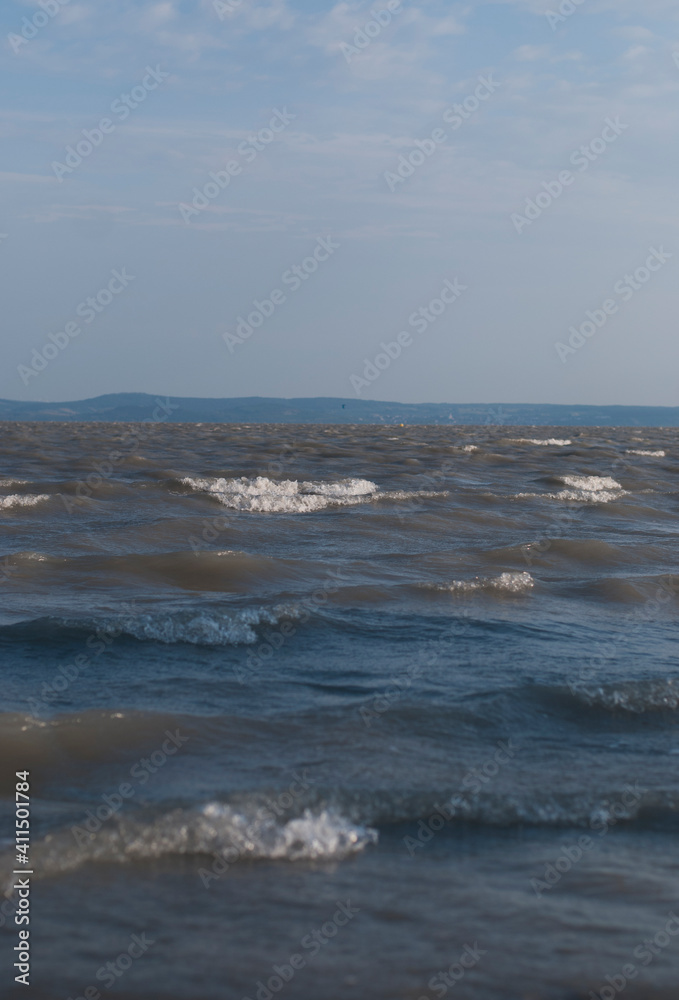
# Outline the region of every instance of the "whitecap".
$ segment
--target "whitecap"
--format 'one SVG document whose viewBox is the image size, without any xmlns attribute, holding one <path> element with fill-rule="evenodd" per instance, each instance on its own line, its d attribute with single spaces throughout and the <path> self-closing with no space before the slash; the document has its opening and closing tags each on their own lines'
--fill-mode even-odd
<svg viewBox="0 0 679 1000">
<path fill-rule="evenodd" d="M 112 634 L 124 634 L 142 641 L 152 641 L 168 644 L 183 643 L 204 646 L 250 645 L 258 641 L 257 627 L 263 625 L 277 625 L 283 618 L 298 619 L 303 612 L 297 606 L 279 606 L 269 609 L 259 607 L 223 612 L 213 609 L 203 609 L 199 611 L 151 612 L 125 616 L 100 618 L 86 622 L 60 618 L 59 623 L 65 627 L 81 628 L 85 626 Z"/>
<path fill-rule="evenodd" d="M 43 501 L 51 500 L 50 495 L 46 494 L 35 495 L 29 494 L 24 495 L 11 495 L 0 498 L 0 509 L 10 509 L 15 507 L 28 506 L 34 506 Z"/>
<path fill-rule="evenodd" d="M 646 450 L 630 449 L 626 451 L 626 454 L 642 456 L 649 457 L 666 457 L 666 452 L 663 450 Z"/>
<path fill-rule="evenodd" d="M 170 855 L 207 855 L 203 870 L 208 876 L 215 857 L 220 860 L 219 874 L 223 875 L 233 865 L 243 861 L 273 859 L 293 862 L 311 860 L 339 860 L 363 850 L 379 838 L 376 830 L 352 822 L 331 810 L 314 812 L 308 809 L 300 816 L 282 823 L 270 814 L 261 819 L 261 812 L 250 815 L 221 802 L 209 802 L 201 808 L 184 809 L 179 808 L 154 816 L 119 816 L 105 824 L 96 834 L 89 835 L 85 828 L 77 825 L 77 843 L 71 831 L 52 834 L 34 844 L 33 853 L 41 873 L 49 874 L 73 869 L 92 861 L 121 863 Z"/>
<path fill-rule="evenodd" d="M 561 490 L 557 493 L 544 494 L 528 493 L 521 493 L 516 496 L 520 498 L 541 497 L 545 499 L 553 499 L 571 501 L 582 503 L 607 503 L 619 499 L 627 493 L 617 481 L 611 477 L 606 476 L 582 475 L 559 476 L 561 482 L 570 489 Z"/>
<path fill-rule="evenodd" d="M 226 506 L 239 511 L 289 513 L 307 513 L 322 510 L 331 506 L 349 506 L 366 503 L 378 499 L 402 500 L 420 497 L 434 497 L 448 494 L 425 491 L 382 491 L 373 481 L 357 478 L 349 478 L 333 482 L 281 480 L 276 482 L 265 477 L 231 479 L 219 478 L 215 479 L 186 477 L 180 481 L 196 491 L 207 493 Z"/>
<path fill-rule="evenodd" d="M 455 580 L 449 583 L 439 584 L 424 584 L 427 588 L 441 591 L 466 593 L 483 590 L 488 591 L 499 591 L 509 593 L 520 593 L 530 589 L 534 586 L 534 580 L 530 573 L 525 572 L 505 572 L 496 577 L 482 578 L 478 577 L 470 580 Z"/>
<path fill-rule="evenodd" d="M 537 446 L 546 446 L 563 447 L 571 445 L 572 441 L 569 439 L 558 439 L 554 438 L 544 439 L 528 439 L 523 438 L 519 439 L 511 439 L 515 443 L 525 443 Z"/>
</svg>

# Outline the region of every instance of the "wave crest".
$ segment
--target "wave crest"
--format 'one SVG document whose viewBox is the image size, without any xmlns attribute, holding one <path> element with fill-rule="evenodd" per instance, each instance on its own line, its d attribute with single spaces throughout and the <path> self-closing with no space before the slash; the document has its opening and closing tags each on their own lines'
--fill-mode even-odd
<svg viewBox="0 0 679 1000">
<path fill-rule="evenodd" d="M 19 495 L 15 494 L 0 498 L 0 509 L 11 509 L 16 507 L 29 506 L 34 506 L 40 503 L 51 499 L 50 494 L 27 494 Z"/>
<path fill-rule="evenodd" d="M 542 439 L 530 439 L 522 438 L 520 439 L 512 439 L 514 443 L 522 443 L 531 444 L 537 446 L 547 446 L 562 447 L 571 445 L 572 441 L 569 439 L 558 439 L 554 438 Z"/>
<path fill-rule="evenodd" d="M 298 618 L 302 612 L 296 607 L 279 605 L 269 609 L 259 607 L 227 612 L 210 609 L 195 611 L 180 611 L 169 613 L 151 613 L 103 618 L 85 623 L 79 620 L 60 619 L 59 624 L 66 628 L 92 628 L 113 634 L 124 634 L 142 641 L 154 641 L 167 644 L 184 643 L 209 646 L 248 645 L 258 641 L 256 627 L 262 625 L 277 625 L 282 618 Z"/>
<path fill-rule="evenodd" d="M 480 578 L 469 580 L 455 580 L 449 583 L 441 584 L 423 584 L 428 589 L 433 589 L 438 591 L 457 592 L 465 593 L 477 591 L 498 591 L 508 593 L 520 593 L 530 589 L 534 586 L 534 580 L 530 573 L 525 572 L 505 572 L 496 577 Z"/>
<path fill-rule="evenodd" d="M 365 502 L 378 492 L 377 484 L 363 479 L 347 479 L 334 483 L 312 482 L 300 482 L 291 480 L 275 481 L 262 476 L 251 479 L 243 477 L 236 479 L 219 478 L 215 479 L 185 477 L 181 482 L 197 491 L 210 494 L 226 506 L 238 510 L 262 512 L 280 512 L 305 513 L 320 510 L 330 505 L 345 505 Z"/>
<path fill-rule="evenodd" d="M 349 478 L 332 483 L 326 482 L 283 480 L 275 481 L 265 477 L 230 479 L 220 478 L 214 479 L 185 477 L 180 482 L 196 491 L 208 494 L 229 508 L 241 511 L 287 513 L 307 513 L 322 510 L 331 506 L 350 506 L 382 499 L 401 501 L 419 497 L 445 496 L 448 492 L 414 491 L 383 491 L 373 481 L 357 478 Z"/>
<path fill-rule="evenodd" d="M 94 833 L 89 831 L 85 821 L 36 842 L 33 848 L 37 868 L 44 874 L 54 874 L 73 869 L 92 861 L 122 863 L 171 855 L 214 855 L 230 864 L 251 860 L 340 860 L 377 842 L 378 834 L 374 829 L 353 823 L 331 809 L 316 812 L 306 809 L 301 816 L 282 822 L 270 816 L 265 818 L 239 811 L 226 804 L 211 801 L 202 807 L 190 809 L 178 808 L 153 817 L 134 816 L 128 817 L 117 816 L 104 821 Z"/>
<path fill-rule="evenodd" d="M 606 503 L 617 500 L 627 494 L 619 482 L 609 476 L 579 475 L 557 476 L 558 481 L 568 488 L 555 493 L 544 494 L 526 493 L 519 493 L 518 497 L 525 498 L 541 497 L 545 499 L 551 499 L 571 501 L 582 503 Z"/>
<path fill-rule="evenodd" d="M 588 707 L 611 710 L 620 710 L 635 714 L 642 714 L 650 711 L 675 710 L 679 707 L 679 681 L 669 678 L 640 681 L 621 682 L 605 685 L 589 685 L 585 683 L 572 685 L 570 691 L 576 699 Z"/>
</svg>

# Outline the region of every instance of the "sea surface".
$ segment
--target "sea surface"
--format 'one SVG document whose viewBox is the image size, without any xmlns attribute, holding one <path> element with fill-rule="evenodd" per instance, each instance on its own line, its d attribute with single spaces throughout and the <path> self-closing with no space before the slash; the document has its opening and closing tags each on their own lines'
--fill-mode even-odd
<svg viewBox="0 0 679 1000">
<path fill-rule="evenodd" d="M 0 993 L 47 1000 L 114 995 L 135 1000 L 432 1000 L 549 1000 L 676 999 L 679 981 L 679 659 L 675 635 L 679 596 L 679 443 L 677 429 L 149 424 L 7 423 L 0 425 L 0 877 L 9 897 L 0 897 Z M 14 783 L 16 770 L 31 772 L 31 986 L 14 985 Z"/>
</svg>

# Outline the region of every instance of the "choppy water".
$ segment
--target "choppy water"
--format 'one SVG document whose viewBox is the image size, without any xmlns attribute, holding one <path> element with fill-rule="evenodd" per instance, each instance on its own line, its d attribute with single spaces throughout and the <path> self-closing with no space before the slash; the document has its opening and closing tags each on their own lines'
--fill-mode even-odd
<svg viewBox="0 0 679 1000">
<path fill-rule="evenodd" d="M 571 1000 L 620 985 L 623 966 L 635 964 L 625 996 L 647 1000 L 675 998 L 679 974 L 679 938 L 663 930 L 679 907 L 679 663 L 677 658 L 679 449 L 676 430 L 645 429 L 3 424 L 0 442 L 0 570 L 2 879 L 10 885 L 13 771 L 30 768 L 33 799 L 33 997 L 75 998 L 91 985 L 108 992 L 101 970 L 143 932 L 153 943 L 112 986 L 122 997 L 167 1000 L 317 999 L 428 1000 L 448 994 L 476 1000 Z M 0 952 L 6 971 L 17 932 L 1 915 Z"/>
</svg>

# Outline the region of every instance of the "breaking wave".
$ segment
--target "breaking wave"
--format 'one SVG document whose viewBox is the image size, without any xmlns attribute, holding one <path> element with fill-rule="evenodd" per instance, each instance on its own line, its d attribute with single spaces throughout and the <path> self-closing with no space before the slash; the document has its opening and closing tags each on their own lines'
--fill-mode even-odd
<svg viewBox="0 0 679 1000">
<path fill-rule="evenodd" d="M 354 478 L 345 479 L 333 483 L 289 480 L 275 481 L 265 477 L 229 479 L 221 478 L 213 479 L 185 477 L 180 482 L 196 491 L 208 494 L 226 506 L 236 510 L 257 512 L 306 513 L 322 510 L 331 506 L 347 506 L 366 503 L 378 499 L 402 500 L 418 497 L 430 497 L 448 495 L 444 492 L 416 491 L 383 491 L 372 481 Z"/>
<path fill-rule="evenodd" d="M 401 837 L 404 833 L 415 834 L 435 816 L 434 833 L 463 822 L 507 829 L 523 825 L 553 828 L 588 828 L 604 835 L 610 827 L 632 823 L 653 825 L 663 821 L 676 824 L 679 813 L 679 792 L 671 788 L 653 788 L 623 783 L 582 791 L 562 791 L 543 788 L 482 789 L 480 780 L 475 782 L 479 790 L 457 787 L 417 793 L 339 789 L 310 796 L 318 803 L 301 807 L 299 815 L 276 817 L 270 808 L 262 808 L 260 795 L 242 804 L 212 801 L 196 806 L 139 810 L 127 815 L 99 802 L 73 815 L 70 826 L 62 826 L 33 843 L 35 870 L 42 875 L 55 875 L 93 862 L 125 864 L 171 856 L 206 856 L 201 869 L 207 876 L 217 860 L 221 876 L 236 863 L 269 860 L 293 862 L 341 860 L 366 850 L 391 828 Z M 9 886 L 10 854 L 7 850 L 0 861 Z M 409 830 L 405 824 L 418 824 L 418 828 Z"/>
<path fill-rule="evenodd" d="M 514 443 L 525 443 L 537 446 L 549 446 L 562 447 L 571 445 L 572 441 L 569 439 L 559 439 L 555 438 L 543 439 L 531 439 L 522 438 L 518 439 L 512 439 Z"/>
<path fill-rule="evenodd" d="M 34 506 L 40 503 L 51 499 L 50 494 L 40 494 L 36 495 L 32 494 L 17 495 L 15 494 L 0 498 L 0 509 L 11 509 L 16 507 L 29 506 Z"/>
<path fill-rule="evenodd" d="M 265 477 L 229 479 L 211 479 L 186 477 L 181 482 L 197 491 L 210 494 L 226 506 L 238 510 L 262 512 L 281 512 L 304 513 L 320 510 L 332 505 L 345 505 L 361 503 L 371 499 L 378 491 L 377 485 L 369 480 L 357 479 L 347 479 L 335 483 L 284 481 L 274 481 Z"/>
<path fill-rule="evenodd" d="M 496 577 L 484 578 L 477 578 L 470 580 L 456 580 L 449 583 L 437 584 L 422 584 L 425 588 L 439 591 L 467 593 L 477 591 L 498 591 L 508 593 L 519 593 L 531 589 L 534 585 L 534 580 L 529 572 L 505 572 Z"/>
<path fill-rule="evenodd" d="M 101 822 L 92 811 L 68 830 L 50 834 L 33 846 L 36 868 L 45 874 L 55 874 L 76 868 L 88 862 L 124 863 L 173 855 L 216 855 L 228 866 L 244 861 L 263 860 L 309 861 L 316 860 L 340 860 L 377 842 L 378 834 L 374 829 L 353 823 L 333 811 L 325 810 L 315 813 L 307 808 L 301 816 L 283 821 L 277 820 L 269 810 L 242 812 L 227 804 L 211 802 L 196 808 L 177 808 L 152 817 L 116 815 Z"/>
<path fill-rule="evenodd" d="M 530 493 L 519 493 L 518 498 L 541 497 L 547 499 L 553 499 L 571 501 L 582 503 L 606 503 L 617 500 L 628 494 L 617 481 L 611 477 L 605 476 L 568 475 L 556 477 L 558 481 L 568 488 L 555 493 L 542 494 Z"/>
<path fill-rule="evenodd" d="M 663 450 L 644 450 L 630 449 L 625 452 L 627 454 L 650 457 L 666 457 L 666 452 Z"/>
<path fill-rule="evenodd" d="M 263 625 L 277 625 L 282 618 L 292 619 L 300 617 L 302 612 L 297 607 L 280 605 L 269 609 L 259 607 L 227 612 L 211 609 L 178 611 L 169 613 L 142 613 L 137 615 L 111 616 L 88 620 L 57 619 L 57 623 L 62 627 L 99 631 L 113 635 L 127 635 L 142 641 L 154 641 L 168 644 L 183 643 L 208 646 L 218 646 L 252 644 L 258 641 L 256 627 Z"/>
<path fill-rule="evenodd" d="M 635 714 L 667 710 L 674 711 L 679 708 L 679 681 L 671 678 L 639 681 L 621 682 L 604 685 L 593 685 L 585 683 L 575 684 L 570 688 L 572 695 L 581 703 L 588 707 L 601 708 L 609 711 L 620 710 Z"/>
</svg>

